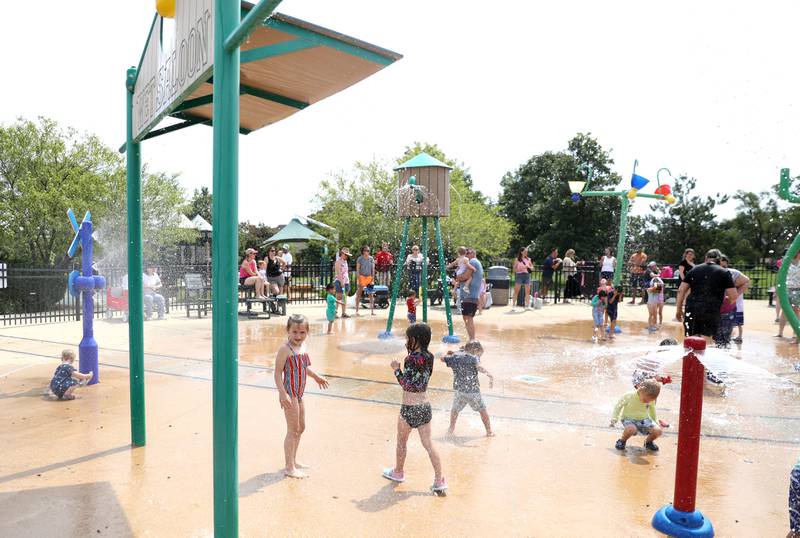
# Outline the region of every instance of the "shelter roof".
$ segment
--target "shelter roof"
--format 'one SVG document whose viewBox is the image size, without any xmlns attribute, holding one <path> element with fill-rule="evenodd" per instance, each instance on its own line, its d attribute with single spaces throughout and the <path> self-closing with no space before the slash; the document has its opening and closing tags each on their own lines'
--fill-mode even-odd
<svg viewBox="0 0 800 538">
<path fill-rule="evenodd" d="M 329 241 L 329 240 L 305 226 L 298 220 L 298 219 L 294 218 L 279 231 L 264 242 L 261 246 L 283 241 L 307 241 L 311 240 L 322 241 Z"/>
<path fill-rule="evenodd" d="M 403 57 L 400 54 L 284 14 L 274 13 L 255 29 L 241 47 L 240 62 L 240 133 L 246 134 L 281 120 L 372 75 Z M 153 131 L 142 139 L 149 138 L 196 124 L 211 125 L 212 117 L 213 81 L 212 77 L 202 84 L 170 113 L 171 117 L 183 120 L 180 124 L 172 125 Z M 254 6 L 249 2 L 242 2 L 242 17 Z"/>
<path fill-rule="evenodd" d="M 394 170 L 398 170 L 410 168 L 431 167 L 442 167 L 453 170 L 451 169 L 453 168 L 424 152 L 423 152 L 396 167 Z"/>
<path fill-rule="evenodd" d="M 202 232 L 211 232 L 212 228 L 211 224 L 206 221 L 202 216 L 198 214 L 191 221 L 194 227 L 198 230 Z"/>
</svg>

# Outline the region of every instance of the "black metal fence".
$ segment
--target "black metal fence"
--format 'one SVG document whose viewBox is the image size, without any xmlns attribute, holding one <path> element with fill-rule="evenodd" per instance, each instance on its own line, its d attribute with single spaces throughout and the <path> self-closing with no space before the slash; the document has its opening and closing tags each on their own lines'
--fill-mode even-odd
<svg viewBox="0 0 800 538">
<path fill-rule="evenodd" d="M 69 268 L 37 268 L 0 263 L 0 326 L 81 320 L 82 312 L 80 299 L 67 291 Z M 288 298 L 290 303 L 308 304 L 321 303 L 325 301 L 325 286 L 334 279 L 332 263 L 300 263 L 292 266 L 288 287 Z M 187 299 L 185 275 L 189 273 L 199 274 L 204 285 L 211 288 L 211 264 L 198 265 L 174 265 L 157 268 L 163 284 L 162 294 L 166 300 L 167 310 L 185 311 Z M 127 310 L 123 286 L 127 269 L 123 267 L 101 267 L 100 272 L 107 280 L 107 288 L 95 294 L 95 318 L 119 316 Z M 746 299 L 771 299 L 778 269 L 773 265 L 754 264 L 735 267 L 751 278 L 751 285 L 746 294 Z M 584 300 L 592 296 L 599 282 L 599 269 L 590 264 L 577 266 L 577 276 L 582 294 L 574 299 Z M 555 271 L 552 284 L 543 299 L 555 302 L 563 301 L 567 278 L 562 271 Z M 484 268 L 499 265 L 509 268 L 508 294 L 513 295 L 514 276 L 511 270 L 513 260 L 497 259 L 484 262 Z M 428 268 L 429 289 L 437 289 L 439 280 L 439 268 L 437 263 L 431 263 Z M 532 291 L 541 292 L 542 266 L 535 266 L 531 274 Z M 677 287 L 677 279 L 667 280 L 667 297 L 674 297 Z M 400 288 L 404 293 L 408 286 L 409 272 L 405 267 L 401 274 Z M 624 273 L 623 284 L 626 297 L 631 298 L 630 275 Z M 350 266 L 350 279 L 353 290 L 357 281 L 355 266 Z M 390 276 L 394 280 L 396 267 L 391 267 Z"/>
</svg>

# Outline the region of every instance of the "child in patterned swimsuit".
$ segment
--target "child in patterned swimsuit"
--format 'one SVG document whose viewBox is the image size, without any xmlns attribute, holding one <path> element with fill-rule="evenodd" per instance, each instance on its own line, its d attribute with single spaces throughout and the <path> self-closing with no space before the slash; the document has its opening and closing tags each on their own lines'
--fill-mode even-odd
<svg viewBox="0 0 800 538">
<path fill-rule="evenodd" d="M 59 399 L 70 400 L 76 399 L 73 393 L 77 386 L 89 381 L 92 377 L 92 372 L 83 374 L 75 370 L 73 363 L 75 359 L 75 355 L 73 351 L 66 349 L 62 351 L 61 358 L 62 363 L 58 366 L 50 383 L 50 391 L 53 396 Z"/>
<path fill-rule="evenodd" d="M 327 388 L 329 384 L 325 378 L 315 373 L 310 367 L 311 361 L 305 349 L 304 342 L 308 335 L 309 325 L 305 316 L 296 314 L 290 316 L 287 322 L 288 339 L 278 350 L 275 363 L 274 377 L 279 396 L 279 404 L 284 411 L 287 427 L 287 432 L 284 442 L 285 464 L 284 475 L 293 478 L 304 478 L 308 475 L 301 470 L 309 467 L 298 462 L 296 456 L 300 438 L 305 428 L 305 409 L 303 399 L 307 376 L 315 380 L 321 389 Z"/>
<path fill-rule="evenodd" d="M 431 327 L 424 323 L 416 323 L 408 327 L 406 333 L 407 339 L 406 346 L 408 353 L 401 370 L 399 361 L 393 359 L 391 366 L 398 381 L 403 390 L 402 404 L 397 424 L 396 464 L 394 468 L 386 468 L 383 472 L 384 477 L 395 482 L 404 482 L 404 466 L 407 450 L 407 442 L 412 430 L 417 428 L 422 444 L 428 453 L 436 476 L 431 490 L 440 495 L 448 488 L 442 473 L 440 458 L 431 440 L 431 426 L 432 410 L 426 396 L 427 385 L 433 370 L 434 356 L 427 350 L 431 339 Z"/>
</svg>

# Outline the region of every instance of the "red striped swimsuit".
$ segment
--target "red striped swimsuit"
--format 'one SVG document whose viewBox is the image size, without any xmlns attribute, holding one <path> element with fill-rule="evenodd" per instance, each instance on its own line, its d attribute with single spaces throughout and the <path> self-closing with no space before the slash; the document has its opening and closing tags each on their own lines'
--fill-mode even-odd
<svg viewBox="0 0 800 538">
<path fill-rule="evenodd" d="M 307 374 L 307 368 L 311 364 L 310 359 L 307 353 L 299 354 L 292 349 L 291 345 L 287 343 L 287 347 L 293 352 L 286 359 L 283 372 L 284 383 L 284 387 L 289 396 L 301 400 L 303 396 L 306 384 Z"/>
</svg>

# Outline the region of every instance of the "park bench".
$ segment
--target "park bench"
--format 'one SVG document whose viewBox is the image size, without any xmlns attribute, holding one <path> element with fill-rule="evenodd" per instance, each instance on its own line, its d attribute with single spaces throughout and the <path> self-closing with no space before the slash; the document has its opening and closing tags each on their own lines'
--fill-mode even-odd
<svg viewBox="0 0 800 538">
<path fill-rule="evenodd" d="M 195 273 L 186 273 L 184 276 L 184 297 L 186 308 L 186 314 L 188 318 L 192 309 L 197 310 L 198 318 L 202 315 L 207 315 L 211 303 L 210 288 L 205 285 L 201 274 Z"/>
<path fill-rule="evenodd" d="M 239 311 L 239 314 L 251 318 L 259 317 L 263 315 L 268 319 L 273 315 L 286 315 L 287 307 L 287 297 L 284 295 L 273 296 L 261 299 L 255 296 L 255 287 L 252 285 L 244 285 L 240 284 L 238 288 L 239 290 L 239 303 L 244 303 L 246 307 L 246 311 Z M 252 309 L 254 304 L 261 304 L 261 311 Z"/>
</svg>

